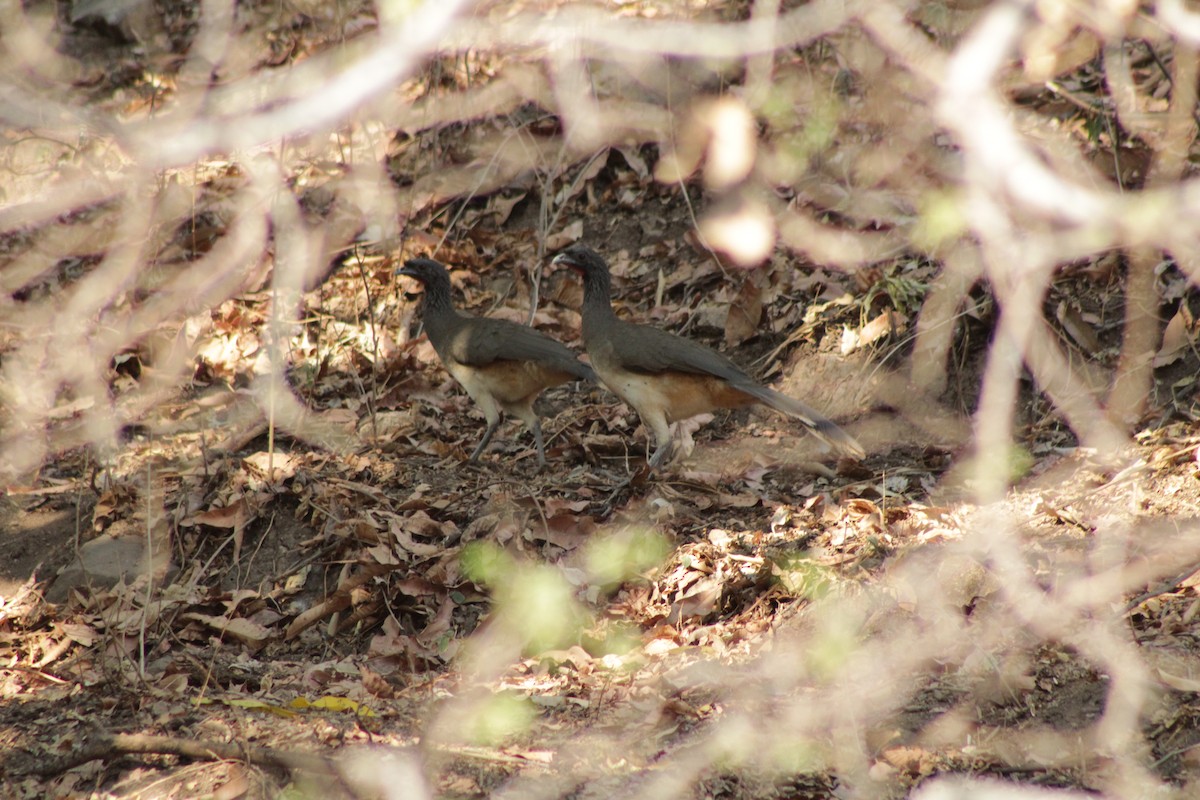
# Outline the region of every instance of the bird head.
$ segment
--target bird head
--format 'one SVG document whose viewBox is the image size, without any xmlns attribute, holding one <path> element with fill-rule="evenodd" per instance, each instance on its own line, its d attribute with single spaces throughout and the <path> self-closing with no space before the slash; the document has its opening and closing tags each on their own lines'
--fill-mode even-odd
<svg viewBox="0 0 1200 800">
<path fill-rule="evenodd" d="M 404 275 L 415 279 L 426 285 L 441 282 L 449 283 L 449 276 L 444 266 L 438 262 L 427 258 L 414 258 L 405 262 L 403 267 L 395 272 L 399 275 Z"/>
<path fill-rule="evenodd" d="M 449 274 L 443 265 L 436 261 L 426 258 L 416 258 L 406 261 L 404 265 L 396 274 L 410 277 L 420 282 L 424 286 L 423 306 L 426 310 L 452 307 L 452 287 Z"/>
<path fill-rule="evenodd" d="M 562 265 L 568 267 L 586 278 L 591 275 L 608 275 L 608 268 L 602 257 L 592 249 L 582 244 L 574 244 L 564 250 L 555 257 L 552 262 L 555 266 Z"/>
</svg>

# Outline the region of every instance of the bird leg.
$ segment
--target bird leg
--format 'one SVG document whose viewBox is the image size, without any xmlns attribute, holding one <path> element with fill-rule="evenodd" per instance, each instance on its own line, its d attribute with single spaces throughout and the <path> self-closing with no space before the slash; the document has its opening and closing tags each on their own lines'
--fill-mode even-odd
<svg viewBox="0 0 1200 800">
<path fill-rule="evenodd" d="M 489 420 L 485 431 L 475 449 L 469 459 L 469 463 L 477 463 L 480 456 L 489 443 L 500 421 L 499 415 L 495 420 Z"/>
<path fill-rule="evenodd" d="M 602 507 L 601 513 L 606 516 L 612 513 L 618 501 L 626 491 L 637 485 L 644 483 L 663 461 L 669 462 L 675 448 L 669 436 L 652 454 L 644 466 L 636 469 L 613 487 Z"/>
<path fill-rule="evenodd" d="M 604 503 L 601 507 L 601 515 L 606 517 L 614 511 L 618 502 L 622 498 L 626 491 L 630 489 L 641 473 L 641 470 L 628 476 L 616 484 L 609 493 Z"/>
<path fill-rule="evenodd" d="M 675 443 L 673 437 L 668 437 L 661 442 L 647 462 L 647 466 L 650 471 L 654 471 L 665 463 L 669 464 L 675 453 L 676 449 Z"/>
<path fill-rule="evenodd" d="M 614 486 L 602 507 L 602 513 L 606 516 L 612 513 L 624 493 L 632 487 L 642 484 L 664 463 L 669 463 L 677 450 L 670 426 L 662 415 L 648 418 L 643 417 L 642 422 L 648 433 L 652 432 L 653 438 L 657 446 L 648 459 L 646 465 L 636 470 Z"/>
<path fill-rule="evenodd" d="M 535 440 L 537 450 L 539 470 L 544 470 L 546 466 L 543 437 L 540 422 L 535 415 L 529 425 Z"/>
</svg>

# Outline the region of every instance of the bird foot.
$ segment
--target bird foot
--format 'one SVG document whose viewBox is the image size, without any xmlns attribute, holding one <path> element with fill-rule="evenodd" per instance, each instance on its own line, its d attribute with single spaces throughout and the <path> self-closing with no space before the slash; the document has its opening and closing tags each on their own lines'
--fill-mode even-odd
<svg viewBox="0 0 1200 800">
<path fill-rule="evenodd" d="M 601 509 L 604 516 L 610 515 L 615 509 L 619 502 L 624 499 L 636 489 L 644 486 L 648 481 L 653 469 L 651 465 L 647 463 L 615 485 L 606 499 Z"/>
<path fill-rule="evenodd" d="M 619 502 L 623 497 L 631 485 L 631 479 L 626 479 L 616 486 L 610 493 L 601 507 L 601 517 L 609 517 L 615 510 Z"/>
</svg>

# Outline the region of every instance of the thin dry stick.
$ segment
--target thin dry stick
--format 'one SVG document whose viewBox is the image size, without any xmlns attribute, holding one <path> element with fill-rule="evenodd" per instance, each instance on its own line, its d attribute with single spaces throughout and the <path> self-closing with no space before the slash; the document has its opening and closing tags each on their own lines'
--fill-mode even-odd
<svg viewBox="0 0 1200 800">
<path fill-rule="evenodd" d="M 136 754 L 174 755 L 192 759 L 241 761 L 256 765 L 335 775 L 337 770 L 329 760 L 317 755 L 283 751 L 251 745 L 140 734 L 106 734 L 99 736 L 80 749 L 61 758 L 42 761 L 31 768 L 29 773 L 40 776 L 54 776 L 91 761 L 112 759 L 123 755 Z"/>
<path fill-rule="evenodd" d="M 375 403 L 378 392 L 378 375 L 380 359 L 379 354 L 379 338 L 374 311 L 375 305 L 371 290 L 370 282 L 365 272 L 365 264 L 360 247 L 355 246 L 353 251 L 355 261 L 358 267 L 358 273 L 363 285 L 366 301 L 367 312 L 366 320 L 371 333 L 370 341 L 372 350 L 372 368 L 369 375 L 370 385 L 370 391 L 361 391 L 361 377 L 355 376 L 360 386 L 361 394 L 365 401 L 371 425 L 372 441 L 379 442 L 377 411 Z"/>
<path fill-rule="evenodd" d="M 359 573 L 341 582 L 337 588 L 318 605 L 299 615 L 286 629 L 284 638 L 289 640 L 320 620 L 350 606 L 352 589 L 368 584 L 376 578 L 401 568 L 401 565 L 371 564 L 363 567 Z"/>
<path fill-rule="evenodd" d="M 147 571 L 145 583 L 145 606 L 141 615 L 139 626 L 139 647 L 138 672 L 141 679 L 146 679 L 146 633 L 149 611 L 153 600 L 155 563 L 153 528 L 156 517 L 152 505 L 154 494 L 152 484 L 152 461 L 147 460 L 146 468 L 145 509 L 146 522 L 145 531 L 145 557 L 144 561 Z"/>
<path fill-rule="evenodd" d="M 1153 379 L 1153 358 L 1160 338 L 1159 297 L 1155 268 L 1161 255 L 1156 247 L 1136 247 L 1130 254 L 1125 307 L 1124 339 L 1112 390 L 1109 397 L 1109 417 L 1118 424 L 1128 425 L 1141 416 L 1147 404 Z M 1196 128 L 1193 114 L 1197 101 L 1198 56 L 1196 48 L 1178 42 L 1175 49 L 1173 88 L 1165 135 L 1147 178 L 1147 186 L 1164 186 L 1177 182 L 1182 176 Z"/>
<path fill-rule="evenodd" d="M 959 317 L 959 309 L 965 302 L 971 289 L 980 279 L 983 273 L 978 247 L 965 240 L 959 240 L 945 258 L 942 272 L 936 277 L 919 312 L 916 324 L 915 341 L 910 362 L 910 378 L 912 385 L 932 396 L 939 396 L 947 384 L 947 360 L 953 343 L 956 326 L 952 323 Z"/>
</svg>

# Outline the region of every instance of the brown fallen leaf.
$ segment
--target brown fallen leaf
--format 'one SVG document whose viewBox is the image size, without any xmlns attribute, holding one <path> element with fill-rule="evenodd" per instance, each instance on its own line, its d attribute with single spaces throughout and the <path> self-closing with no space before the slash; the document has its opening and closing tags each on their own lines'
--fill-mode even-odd
<svg viewBox="0 0 1200 800">
<path fill-rule="evenodd" d="M 716 608 L 716 604 L 721 595 L 723 587 L 720 579 L 715 576 L 704 576 L 698 580 L 694 581 L 687 591 L 672 604 L 672 608 L 667 621 L 675 622 L 693 618 L 702 618 L 708 615 Z"/>
<path fill-rule="evenodd" d="M 359 665 L 359 670 L 364 690 L 369 694 L 373 696 L 385 699 L 391 699 L 394 695 L 394 689 L 382 675 L 373 671 L 364 665 Z"/>
<path fill-rule="evenodd" d="M 894 309 L 887 309 L 857 330 L 848 328 L 844 330 L 840 349 L 843 355 L 847 355 L 861 348 L 867 347 L 891 335 L 903 333 L 907 327 L 908 318 Z"/>
<path fill-rule="evenodd" d="M 1074 342 L 1084 352 L 1089 355 L 1094 355 L 1104 348 L 1092 325 L 1087 321 L 1076 307 L 1065 302 L 1059 302 L 1055 312 L 1056 319 Z"/>
<path fill-rule="evenodd" d="M 720 507 L 729 508 L 748 508 L 756 506 L 761 502 L 761 498 L 752 494 L 739 494 L 719 493 L 717 503 Z"/>
<path fill-rule="evenodd" d="M 281 481 L 294 477 L 301 463 L 300 459 L 286 452 L 277 450 L 273 452 L 261 451 L 242 458 L 243 465 L 270 481 Z"/>
<path fill-rule="evenodd" d="M 445 549 L 444 540 L 454 531 L 447 531 L 434 521 L 423 511 L 418 511 L 406 519 L 392 518 L 389 522 L 389 531 L 395 543 L 400 549 L 422 558 L 436 555 Z M 419 535 L 430 536 L 438 541 L 430 543 L 419 542 L 414 539 L 413 532 Z M 453 522 L 447 524 L 453 527 Z"/>
<path fill-rule="evenodd" d="M 257 516 L 245 496 L 226 506 L 213 508 L 180 521 L 180 525 L 196 525 L 200 524 L 220 528 L 230 528 L 233 532 L 233 560 L 236 564 L 240 557 L 241 548 L 243 544 L 246 525 Z"/>
<path fill-rule="evenodd" d="M 589 539 L 597 527 L 595 521 L 590 517 L 567 513 L 562 513 L 547 517 L 544 527 L 534 525 L 531 529 L 531 537 L 536 541 L 543 541 L 557 546 L 566 550 L 572 550 Z"/>
<path fill-rule="evenodd" d="M 613 148 L 622 155 L 627 163 L 635 173 L 640 180 L 646 180 L 650 175 L 650 170 L 645 160 L 635 147 L 617 147 Z"/>
<path fill-rule="evenodd" d="M 200 524 L 221 528 L 237 528 L 245 525 L 249 505 L 244 497 L 228 505 L 219 507 L 214 507 L 184 519 L 180 524 L 186 526 L 192 526 Z"/>
<path fill-rule="evenodd" d="M 223 636 L 227 636 L 247 646 L 253 651 L 260 649 L 272 636 L 272 631 L 243 618 L 230 618 L 206 615 L 194 612 L 182 615 L 183 619 L 199 622 L 217 631 Z"/>
<path fill-rule="evenodd" d="M 923 763 L 933 758 L 933 754 L 921 747 L 900 745 L 886 749 L 881 755 L 884 761 L 902 771 L 911 774 L 921 774 L 923 767 Z"/>
<path fill-rule="evenodd" d="M 738 345 L 754 336 L 762 320 L 764 287 L 766 280 L 765 270 L 752 270 L 745 273 L 740 290 L 729 309 L 725 324 L 725 342 L 730 347 Z"/>
<path fill-rule="evenodd" d="M 1168 323 L 1164 331 L 1162 343 L 1153 360 L 1153 366 L 1157 368 L 1171 364 L 1179 360 L 1192 345 L 1195 321 L 1186 304 L 1181 302 L 1178 310 Z"/>
<path fill-rule="evenodd" d="M 546 236 L 546 250 L 549 252 L 554 252 L 563 248 L 579 240 L 583 235 L 583 223 L 582 219 L 577 219 L 560 231 Z"/>
<path fill-rule="evenodd" d="M 127 512 L 131 510 L 137 499 L 137 493 L 134 488 L 126 485 L 117 485 L 103 493 L 97 501 L 93 511 L 93 530 L 98 531 L 103 531 L 109 526 L 122 510 Z"/>
</svg>

